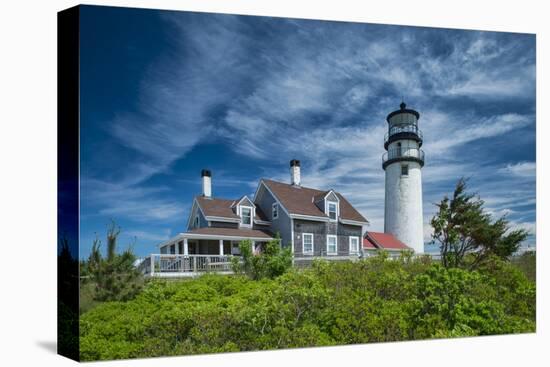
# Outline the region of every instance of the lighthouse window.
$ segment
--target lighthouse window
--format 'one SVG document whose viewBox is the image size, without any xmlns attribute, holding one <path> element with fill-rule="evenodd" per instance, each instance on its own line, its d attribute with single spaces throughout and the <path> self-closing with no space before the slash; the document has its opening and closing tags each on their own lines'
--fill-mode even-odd
<svg viewBox="0 0 550 367">
<path fill-rule="evenodd" d="M 401 175 L 404 176 L 408 176 L 409 172 L 408 167 L 408 165 L 402 165 L 401 168 Z"/>
</svg>

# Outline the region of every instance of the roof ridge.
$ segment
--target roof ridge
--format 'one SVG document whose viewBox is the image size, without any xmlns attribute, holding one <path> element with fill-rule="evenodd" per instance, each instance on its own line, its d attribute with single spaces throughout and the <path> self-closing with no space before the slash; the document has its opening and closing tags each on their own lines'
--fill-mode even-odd
<svg viewBox="0 0 550 367">
<path fill-rule="evenodd" d="M 216 200 L 231 201 L 235 201 L 235 199 L 231 199 L 215 197 L 210 197 L 208 198 L 203 195 L 198 195 L 194 197 L 197 198 L 203 198 L 207 200 Z"/>
<path fill-rule="evenodd" d="M 275 183 L 281 184 L 286 186 L 295 187 L 294 185 L 287 183 L 270 179 L 262 178 L 261 180 L 274 182 Z M 316 191 L 323 192 L 327 192 L 327 190 L 325 190 L 309 187 L 303 186 L 299 186 L 299 188 L 303 189 Z"/>
</svg>

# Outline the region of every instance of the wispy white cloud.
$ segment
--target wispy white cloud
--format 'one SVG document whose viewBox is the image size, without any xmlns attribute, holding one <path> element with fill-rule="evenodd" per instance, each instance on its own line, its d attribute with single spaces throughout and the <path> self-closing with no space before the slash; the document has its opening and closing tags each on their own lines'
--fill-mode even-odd
<svg viewBox="0 0 550 367">
<path fill-rule="evenodd" d="M 505 174 L 509 174 L 520 177 L 524 177 L 534 179 L 536 175 L 536 166 L 535 162 L 520 162 L 513 164 L 508 164 L 504 167 L 499 170 L 499 172 Z"/>
<path fill-rule="evenodd" d="M 81 182 L 81 199 L 84 205 L 97 208 L 96 215 L 100 215 L 106 217 L 115 219 L 126 218 L 142 222 L 155 221 L 172 221 L 183 215 L 183 213 L 189 204 L 177 202 L 169 199 L 162 199 L 157 196 L 167 190 L 165 187 L 146 188 L 148 187 L 129 186 L 122 184 L 106 182 L 98 180 L 86 179 Z"/>
<path fill-rule="evenodd" d="M 145 231 L 138 229 L 130 229 L 125 231 L 125 233 L 127 236 L 135 238 L 137 241 L 156 242 L 161 242 L 170 238 L 171 234 L 171 229 L 165 229 L 161 231 L 157 231 L 153 232 L 149 231 Z"/>
</svg>

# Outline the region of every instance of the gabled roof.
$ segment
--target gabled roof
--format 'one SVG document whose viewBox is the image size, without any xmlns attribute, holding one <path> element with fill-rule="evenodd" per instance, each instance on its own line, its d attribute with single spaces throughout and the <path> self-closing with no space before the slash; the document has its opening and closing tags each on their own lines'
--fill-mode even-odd
<svg viewBox="0 0 550 367">
<path fill-rule="evenodd" d="M 240 220 L 240 217 L 233 211 L 233 207 L 244 198 L 247 196 L 242 197 L 238 200 L 225 199 L 213 198 L 207 198 L 203 196 L 197 196 L 196 199 L 199 206 L 203 213 L 207 217 L 219 217 L 224 218 L 235 219 Z M 256 214 L 254 218 L 256 220 L 265 221 L 269 221 L 263 212 L 256 206 L 255 211 Z"/>
<path fill-rule="evenodd" d="M 249 201 L 251 205 L 256 206 L 253 202 L 253 201 L 249 199 L 247 195 L 243 195 L 238 199 L 234 201 L 233 202 L 231 206 L 233 208 L 241 204 L 241 202 L 245 199 Z"/>
<path fill-rule="evenodd" d="M 209 198 L 202 196 L 198 196 L 196 199 L 204 215 L 208 217 L 220 217 L 236 219 L 240 219 L 240 217 L 235 214 L 232 209 L 231 206 L 234 201 L 235 200 L 213 198 Z"/>
<path fill-rule="evenodd" d="M 299 186 L 288 184 L 266 179 L 261 180 L 266 186 L 276 197 L 279 201 L 290 214 L 312 216 L 324 218 L 329 218 L 315 203 L 321 195 L 326 195 L 330 191 L 325 191 Z M 340 201 L 340 215 L 341 219 L 360 222 L 369 223 L 340 193 L 335 192 Z"/>
<path fill-rule="evenodd" d="M 387 233 L 375 232 L 371 232 L 369 231 L 365 233 L 365 237 L 363 240 L 363 248 L 368 250 L 369 249 L 375 249 L 398 250 L 406 250 L 410 248 L 391 234 Z"/>
<path fill-rule="evenodd" d="M 322 200 L 325 200 L 330 193 L 335 193 L 339 201 L 339 198 L 337 194 L 334 190 L 330 189 L 331 190 L 323 191 L 313 197 L 313 202 L 316 203 Z"/>
</svg>

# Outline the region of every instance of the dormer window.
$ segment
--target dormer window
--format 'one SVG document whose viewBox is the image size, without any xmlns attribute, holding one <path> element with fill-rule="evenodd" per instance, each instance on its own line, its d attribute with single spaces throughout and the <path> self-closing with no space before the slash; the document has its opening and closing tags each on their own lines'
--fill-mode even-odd
<svg viewBox="0 0 550 367">
<path fill-rule="evenodd" d="M 331 220 L 336 220 L 337 218 L 337 214 L 338 204 L 335 202 L 328 202 L 327 205 L 328 215 Z"/>
<path fill-rule="evenodd" d="M 272 208 L 272 219 L 277 219 L 278 217 L 278 205 L 277 203 L 273 203 Z"/>
<path fill-rule="evenodd" d="M 248 207 L 241 207 L 241 223 L 246 226 L 251 226 L 252 222 L 252 208 Z"/>
</svg>

